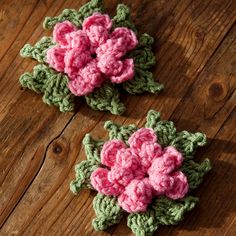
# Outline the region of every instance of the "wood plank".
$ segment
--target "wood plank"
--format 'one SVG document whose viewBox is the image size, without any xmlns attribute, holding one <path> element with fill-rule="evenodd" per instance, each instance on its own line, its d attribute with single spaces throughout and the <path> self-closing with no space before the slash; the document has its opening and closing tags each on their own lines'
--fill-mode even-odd
<svg viewBox="0 0 236 236">
<path fill-rule="evenodd" d="M 0 136 L 2 148 L 1 163 L 3 167 L 4 181 L 1 189 L 6 207 L 2 219 L 8 218 L 1 231 L 1 235 L 17 234 L 32 235 L 36 234 L 47 235 L 95 235 L 91 225 L 91 220 L 94 215 L 91 205 L 93 197 L 89 191 L 83 191 L 80 196 L 75 197 L 69 192 L 68 185 L 70 180 L 74 178 L 74 164 L 84 158 L 84 153 L 81 149 L 81 141 L 85 133 L 92 131 L 93 135 L 99 138 L 104 138 L 107 134 L 101 129 L 105 120 L 111 119 L 121 123 L 134 123 L 142 125 L 146 111 L 150 108 L 160 110 L 166 119 L 174 114 L 172 118 L 177 121 L 177 127 L 193 130 L 203 128 L 213 138 L 221 127 L 225 119 L 229 116 L 227 127 L 233 127 L 233 111 L 235 94 L 231 92 L 234 88 L 233 79 L 222 69 L 226 64 L 222 66 L 220 73 L 225 73 L 220 80 L 220 86 L 229 77 L 231 82 L 226 90 L 233 94 L 222 97 L 220 105 L 216 104 L 215 99 L 219 99 L 219 94 L 215 95 L 215 89 L 210 89 L 210 98 L 207 107 L 213 115 L 221 105 L 224 111 L 220 113 L 220 118 L 208 123 L 215 129 L 208 130 L 202 123 L 206 121 L 204 115 L 194 121 L 194 127 L 183 120 L 186 116 L 191 120 L 191 109 L 187 101 L 194 99 L 195 113 L 199 110 L 198 103 L 202 104 L 201 96 L 197 92 L 200 85 L 205 86 L 205 82 L 199 75 L 204 68 L 203 75 L 208 70 L 208 59 L 212 64 L 211 71 L 206 77 L 209 85 L 215 84 L 214 73 L 217 67 L 227 60 L 232 60 L 231 49 L 224 45 L 227 49 L 224 54 L 219 47 L 211 60 L 212 55 L 223 39 L 235 20 L 235 4 L 230 1 L 172 1 L 168 4 L 164 1 L 138 1 L 123 1 L 130 5 L 137 24 L 141 31 L 151 32 L 157 39 L 156 49 L 158 61 L 158 65 L 155 69 L 155 74 L 166 86 L 165 92 L 157 98 L 151 95 L 136 96 L 134 97 L 122 95 L 128 107 L 127 113 L 123 116 L 117 117 L 104 113 L 92 111 L 83 104 L 78 113 L 70 120 L 73 114 L 60 114 L 56 109 L 44 106 L 39 97 L 29 92 L 21 92 L 15 78 L 27 68 L 32 66 L 32 63 L 23 64 L 16 72 L 12 70 L 11 77 L 8 77 L 9 83 L 0 83 L 0 89 L 12 95 L 3 99 L 4 112 L 0 114 L 1 130 Z M 124 220 L 122 225 L 112 228 L 107 232 L 96 233 L 96 235 L 111 235 L 114 231 L 114 235 L 131 235 Z M 180 228 L 160 229 L 162 233 L 175 234 L 180 231 L 186 234 L 186 227 L 182 230 L 182 224 Z M 114 7 L 118 1 L 105 2 L 108 9 L 114 12 Z M 217 187 L 211 177 L 201 189 L 205 189 L 210 183 L 213 189 Z M 236 36 L 231 31 L 225 42 L 232 43 L 232 38 Z M 205 190 L 201 201 L 205 203 L 209 195 L 204 198 Z M 77 7 L 81 4 L 72 2 L 71 7 Z M 22 61 L 16 58 L 16 65 L 20 65 Z M 216 203 L 213 198 L 212 206 L 217 208 Z M 217 57 L 224 58 L 217 64 Z M 194 98 L 190 96 L 189 90 L 194 93 Z M 203 229 L 201 233 L 207 234 L 208 230 Z M 222 150 L 227 149 L 227 145 L 223 145 Z M 214 158 L 210 151 L 208 157 Z M 24 135 L 23 139 L 15 134 Z M 227 222 L 227 226 L 231 221 L 233 216 Z M 231 66 L 228 72 L 233 73 Z M 218 185 L 222 183 L 218 177 Z M 191 226 L 195 227 L 193 220 Z M 10 88 L 14 89 L 9 93 Z M 11 163 L 7 158 L 11 158 Z M 66 1 L 65 5 L 70 2 Z"/>
</svg>

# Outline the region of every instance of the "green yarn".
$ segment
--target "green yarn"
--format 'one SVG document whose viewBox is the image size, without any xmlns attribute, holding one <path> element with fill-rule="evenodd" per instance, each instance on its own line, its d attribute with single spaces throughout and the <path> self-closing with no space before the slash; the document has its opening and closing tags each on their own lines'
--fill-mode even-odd
<svg viewBox="0 0 236 236">
<path fill-rule="evenodd" d="M 113 22 L 113 28 L 120 27 L 124 27 L 128 28 L 132 30 L 136 33 L 137 33 L 137 30 L 132 20 L 130 15 L 130 11 L 129 7 L 123 4 L 118 4 L 117 7 L 116 11 L 116 15 L 114 16 L 112 20 Z"/>
<path fill-rule="evenodd" d="M 29 44 L 24 45 L 20 52 L 20 55 L 25 58 L 32 58 L 36 60 L 41 63 L 46 63 L 46 53 L 48 49 L 56 45 L 55 44 L 53 41 L 52 37 L 47 37 L 45 36 L 37 42 L 34 46 L 32 46 Z"/>
<path fill-rule="evenodd" d="M 85 18 L 89 17 L 90 16 L 95 12 L 103 12 L 103 5 L 102 0 L 91 0 L 86 4 L 81 7 L 78 11 L 73 9 L 64 9 L 63 12 L 59 16 L 55 17 L 46 17 L 44 23 L 43 22 L 43 27 L 46 29 L 51 29 L 58 23 L 67 20 L 71 22 L 75 25 L 79 27 L 81 26 Z"/>
<path fill-rule="evenodd" d="M 43 100 L 46 104 L 58 106 L 61 112 L 73 111 L 74 105 L 74 99 L 72 95 L 67 87 L 68 79 L 65 75 L 56 72 L 45 65 L 40 64 L 34 67 L 32 74 L 27 72 L 20 77 L 20 82 L 22 87 L 31 89 L 37 93 L 43 93 Z"/>
<path fill-rule="evenodd" d="M 92 161 L 100 163 L 100 152 L 102 147 L 104 143 L 104 141 L 99 141 L 92 138 L 90 134 L 86 134 L 83 140 L 83 144 L 84 146 L 87 159 Z"/>
<path fill-rule="evenodd" d="M 154 41 L 153 37 L 152 37 L 146 33 L 141 35 L 139 39 L 139 43 L 136 49 L 129 53 L 128 56 L 129 57 L 133 58 L 135 63 L 135 78 L 122 84 L 123 87 L 128 93 L 133 94 L 139 94 L 144 92 L 157 93 L 158 93 L 163 90 L 164 86 L 161 84 L 155 81 L 154 76 L 153 78 L 153 73 L 148 70 L 156 63 L 155 57 L 152 51 L 152 46 L 154 42 Z"/>
<path fill-rule="evenodd" d="M 109 111 L 113 114 L 115 115 L 119 115 L 123 113 L 125 111 L 125 107 L 123 103 L 122 104 L 119 98 L 119 94 L 118 90 L 115 86 L 115 85 L 109 82 L 104 82 L 106 83 L 103 83 L 102 87 L 95 89 L 93 93 L 91 93 L 85 97 L 87 103 L 92 109 L 96 110 L 105 111 Z"/>
<path fill-rule="evenodd" d="M 150 236 L 157 230 L 160 225 L 174 225 L 183 220 L 185 213 L 193 209 L 198 201 L 198 198 L 187 196 L 183 199 L 173 200 L 163 196 L 160 196 L 153 199 L 146 212 L 142 212 L 129 214 L 127 221 L 127 224 L 136 236 Z M 186 131 L 177 132 L 173 122 L 169 121 L 161 120 L 160 113 L 153 110 L 150 110 L 147 115 L 147 121 L 145 126 L 154 130 L 158 137 L 158 140 L 163 146 L 175 144 L 179 150 L 181 149 L 185 152 L 186 150 L 191 157 L 198 147 L 206 144 L 206 135 L 199 133 L 190 133 Z M 90 181 L 90 176 L 93 171 L 99 167 L 102 166 L 100 162 L 100 154 L 104 142 L 95 140 L 87 133 L 82 143 L 85 145 L 85 152 L 88 160 L 83 162 L 76 166 L 76 179 L 72 181 L 70 187 L 72 192 L 77 193 L 84 187 L 91 188 Z M 123 210 L 119 206 L 117 202 L 117 198 L 103 195 L 98 193 L 93 202 L 93 206 L 96 214 L 96 217 L 92 223 L 95 230 L 105 230 L 110 226 L 119 222 L 123 214 Z M 181 169 L 188 179 L 189 189 L 190 191 L 198 187 L 206 173 L 211 169 L 210 161 L 206 159 L 201 163 L 199 164 L 185 157 Z M 104 127 L 109 133 L 109 139 L 119 139 L 127 143 L 129 137 L 138 129 L 135 124 L 127 125 L 120 125 L 116 124 L 111 121 L 106 121 Z"/>
<path fill-rule="evenodd" d="M 197 148 L 203 146 L 205 146 L 207 143 L 206 135 L 202 133 L 199 132 L 195 133 L 191 133 L 187 131 L 178 132 L 175 138 L 170 144 L 174 146 L 184 155 L 185 159 L 189 159 L 193 158 Z"/>
<path fill-rule="evenodd" d="M 184 216 L 185 213 L 193 209 L 198 201 L 198 198 L 192 197 L 193 196 L 189 196 L 177 201 L 176 201 L 169 199 L 165 197 L 161 197 L 154 200 L 154 202 L 151 206 L 155 211 L 156 220 L 162 225 L 175 225 L 181 221 L 183 220 Z"/>
<path fill-rule="evenodd" d="M 70 186 L 70 190 L 75 194 L 79 193 L 81 189 L 85 188 L 89 188 L 92 189 L 92 187 L 90 183 L 90 177 L 93 171 L 97 169 L 99 167 L 98 163 L 95 162 L 90 160 L 85 160 L 75 166 L 76 178 L 75 180 L 71 181 Z"/>
<path fill-rule="evenodd" d="M 96 218 L 94 219 L 93 220 L 92 224 L 95 230 L 105 230 L 110 226 L 117 223 L 121 220 L 123 213 L 122 209 L 119 206 L 115 197 L 112 197 L 101 194 L 97 194 L 93 201 L 93 206 L 96 214 Z"/>
<path fill-rule="evenodd" d="M 203 180 L 203 178 L 211 169 L 211 165 L 209 159 L 205 159 L 200 165 L 192 160 L 188 160 L 184 161 L 183 166 L 180 168 L 187 177 L 190 190 L 196 189 L 200 184 Z"/>
<path fill-rule="evenodd" d="M 137 127 L 133 124 L 125 126 L 123 126 L 116 124 L 111 121 L 106 121 L 104 127 L 109 133 L 109 136 L 110 140 L 115 139 L 119 139 L 127 143 L 128 140 L 132 133 L 134 133 L 137 129 Z"/>
<path fill-rule="evenodd" d="M 145 212 L 139 213 L 134 213 L 129 215 L 127 219 L 127 224 L 131 229 L 136 236 L 150 236 L 157 230 L 158 226 L 158 222 L 156 219 L 155 211 L 153 209 L 149 209 Z"/>
</svg>

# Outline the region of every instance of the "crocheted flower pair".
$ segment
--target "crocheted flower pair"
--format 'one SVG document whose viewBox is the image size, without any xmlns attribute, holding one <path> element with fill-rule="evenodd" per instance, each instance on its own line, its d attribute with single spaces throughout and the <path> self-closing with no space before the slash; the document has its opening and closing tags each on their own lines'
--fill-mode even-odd
<svg viewBox="0 0 236 236">
<path fill-rule="evenodd" d="M 206 136 L 201 133 L 192 133 L 185 131 L 177 132 L 172 121 L 160 121 L 160 113 L 150 110 L 147 116 L 146 127 L 139 129 L 134 125 L 120 126 L 109 121 L 106 122 L 104 127 L 109 133 L 110 140 L 105 142 L 101 140 L 97 141 L 91 138 L 88 133 L 83 140 L 87 159 L 75 166 L 76 174 L 76 179 L 71 182 L 71 191 L 76 194 L 84 187 L 96 190 L 98 193 L 93 202 L 96 217 L 93 221 L 94 230 L 105 230 L 110 226 L 119 222 L 124 212 L 129 212 L 128 225 L 136 235 L 140 236 L 149 235 L 156 231 L 159 225 L 171 225 L 176 224 L 183 219 L 184 213 L 194 208 L 198 199 L 189 195 L 190 191 L 198 187 L 202 181 L 204 176 L 211 168 L 209 160 L 205 159 L 201 164 L 196 163 L 193 158 L 197 148 L 206 144 Z"/>
<path fill-rule="evenodd" d="M 117 13 L 112 19 L 107 15 L 103 13 L 103 5 L 102 0 L 92 0 L 78 10 L 66 9 L 57 17 L 46 17 L 44 24 L 44 29 L 53 29 L 53 37 L 44 37 L 33 46 L 26 44 L 22 49 L 20 53 L 22 57 L 31 57 L 42 63 L 34 67 L 33 73 L 25 73 L 20 78 L 21 85 L 43 95 L 43 100 L 46 104 L 59 106 L 61 112 L 74 110 L 75 103 L 75 96 L 84 96 L 88 105 L 96 110 L 109 111 L 114 114 L 121 114 L 125 111 L 125 107 L 119 98 L 119 91 L 117 84 L 127 92 L 131 94 L 137 94 L 145 92 L 158 93 L 163 89 L 164 86 L 154 81 L 153 75 L 149 70 L 155 63 L 155 57 L 152 51 L 153 38 L 147 34 L 138 35 L 135 27 L 131 20 L 129 9 L 126 5 L 121 4 L 117 6 Z"/>
</svg>

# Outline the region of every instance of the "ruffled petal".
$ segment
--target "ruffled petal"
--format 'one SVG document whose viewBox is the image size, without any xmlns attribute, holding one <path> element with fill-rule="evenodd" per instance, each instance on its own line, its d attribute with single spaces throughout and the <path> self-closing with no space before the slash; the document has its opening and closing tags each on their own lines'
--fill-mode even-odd
<svg viewBox="0 0 236 236">
<path fill-rule="evenodd" d="M 86 33 L 81 30 L 77 30 L 77 31 L 66 34 L 66 39 L 70 48 L 76 48 L 77 51 L 81 53 L 82 52 L 88 51 L 90 48 L 90 42 L 88 37 Z"/>
<path fill-rule="evenodd" d="M 90 178 L 91 182 L 91 184 L 93 187 L 95 189 L 100 193 L 107 195 L 113 196 L 117 196 L 118 195 L 122 192 L 123 189 L 124 188 L 116 184 L 112 183 L 108 180 L 108 175 L 109 171 L 106 169 L 102 168 L 98 168 L 92 173 Z"/>
<path fill-rule="evenodd" d="M 135 73 L 134 72 L 134 63 L 133 59 L 127 59 L 123 61 L 123 64 L 122 69 L 120 73 L 120 74 L 115 75 L 110 77 L 111 81 L 114 83 L 120 83 L 133 79 Z"/>
<path fill-rule="evenodd" d="M 62 72 L 64 71 L 65 66 L 64 57 L 65 59 L 66 49 L 58 47 L 54 47 L 48 50 L 47 51 L 47 63 L 53 68 L 57 71 Z"/>
<path fill-rule="evenodd" d="M 170 176 L 166 175 L 157 174 L 151 173 L 153 174 L 149 175 L 150 184 L 151 184 L 154 190 L 154 192 L 156 196 L 165 194 L 165 193 L 173 187 L 174 183 L 174 178 Z"/>
<path fill-rule="evenodd" d="M 141 128 L 132 134 L 129 139 L 128 142 L 131 148 L 136 149 L 138 151 L 140 151 L 143 143 L 155 143 L 157 140 L 156 136 L 153 130 L 154 129 L 148 128 Z"/>
<path fill-rule="evenodd" d="M 161 156 L 163 152 L 161 146 L 157 143 L 146 143 L 146 142 L 142 144 L 141 149 L 139 153 L 139 155 L 142 166 L 146 168 L 147 171 L 149 167 L 150 167 L 154 159 L 159 157 Z"/>
<path fill-rule="evenodd" d="M 106 166 L 110 167 L 114 166 L 114 165 L 116 161 L 116 156 L 118 151 L 122 149 L 126 148 L 126 144 L 123 141 L 119 140 L 114 140 L 116 139 L 109 141 L 104 144 L 102 149 L 101 152 L 101 160 L 102 164 L 106 165 Z"/>
<path fill-rule="evenodd" d="M 108 180 L 112 183 L 116 185 L 120 185 L 124 187 L 126 187 L 131 181 L 134 177 L 133 172 L 131 169 L 119 167 L 120 166 L 113 166 L 109 172 L 108 175 Z"/>
<path fill-rule="evenodd" d="M 135 179 L 131 181 L 129 185 L 125 188 L 125 190 L 118 198 L 118 204 L 126 211 L 130 213 L 147 211 L 146 210 L 149 203 L 150 205 L 152 198 L 152 187 L 149 182 L 149 181 L 147 178 L 140 180 Z"/>
<path fill-rule="evenodd" d="M 187 193 L 189 189 L 189 187 L 188 183 L 187 178 L 181 171 L 179 171 L 172 173 L 170 176 L 173 178 L 174 182 L 172 188 L 171 188 L 166 192 L 166 196 L 170 198 L 175 200 L 178 199 L 183 198 Z"/>
<path fill-rule="evenodd" d="M 183 159 L 182 154 L 179 152 L 173 147 L 166 147 L 168 148 L 164 149 L 164 154 L 160 157 L 154 160 L 151 166 L 148 171 L 149 175 L 154 174 L 168 174 L 172 172 L 174 170 L 180 167 L 182 163 Z"/>
<path fill-rule="evenodd" d="M 83 23 L 82 26 L 83 30 L 87 30 L 92 26 L 102 26 L 109 31 L 110 30 L 112 26 L 112 22 L 109 16 L 110 15 L 105 14 L 95 13 L 91 16 L 86 18 Z"/>
<path fill-rule="evenodd" d="M 118 27 L 111 33 L 111 37 L 112 39 L 116 39 L 120 38 L 122 39 L 125 46 L 127 50 L 128 51 L 133 49 L 137 46 L 138 42 L 137 38 L 134 32 L 131 30 L 127 28 L 123 27 Z"/>
<path fill-rule="evenodd" d="M 105 43 L 109 37 L 108 31 L 107 30 L 104 26 L 96 25 L 92 25 L 87 31 L 86 29 L 86 33 L 90 41 L 91 46 L 94 48 L 96 48 L 101 45 Z M 93 49 L 92 51 L 94 51 Z"/>
<path fill-rule="evenodd" d="M 65 60 L 65 73 L 67 73 L 72 80 L 75 77 L 77 77 L 79 70 L 85 66 L 88 62 L 92 60 L 92 57 L 91 57 L 89 52 L 82 52 L 77 48 L 73 48 L 71 49 L 66 51 Z"/>
<path fill-rule="evenodd" d="M 127 50 L 126 51 L 126 46 L 124 45 L 122 37 L 117 39 L 108 39 L 105 43 L 101 45 L 96 49 L 96 53 L 98 58 L 105 54 L 108 55 L 112 55 L 117 59 L 119 59 L 126 54 Z"/>
<path fill-rule="evenodd" d="M 56 24 L 53 30 L 53 40 L 62 46 L 68 46 L 68 42 L 66 38 L 66 35 L 77 30 L 75 26 L 69 21 L 64 21 L 64 22 Z"/>
<path fill-rule="evenodd" d="M 123 68 L 123 64 L 122 61 L 116 59 L 113 55 L 105 54 L 101 56 L 100 56 L 98 60 L 98 67 L 102 73 L 106 74 L 108 76 L 118 75 L 122 73 Z"/>
</svg>

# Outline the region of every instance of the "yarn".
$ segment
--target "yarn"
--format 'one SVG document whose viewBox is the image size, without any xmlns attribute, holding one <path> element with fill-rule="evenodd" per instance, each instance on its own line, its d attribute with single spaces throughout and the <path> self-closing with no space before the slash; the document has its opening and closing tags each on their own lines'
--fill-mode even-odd
<svg viewBox="0 0 236 236">
<path fill-rule="evenodd" d="M 174 225 L 183 219 L 185 213 L 193 209 L 198 201 L 198 199 L 189 195 L 189 191 L 198 187 L 206 173 L 212 168 L 208 159 L 199 164 L 184 155 L 180 150 L 188 150 L 192 159 L 197 147 L 202 146 L 206 143 L 205 135 L 198 133 L 194 134 L 186 131 L 177 132 L 173 122 L 163 121 L 160 118 L 160 113 L 150 109 L 147 116 L 147 121 L 144 128 L 139 129 L 134 125 L 119 125 L 107 120 L 104 127 L 109 133 L 109 141 L 105 142 L 92 139 L 90 135 L 86 135 L 83 141 L 88 161 L 94 163 L 94 168 L 89 167 L 93 171 L 87 171 L 81 167 L 76 169 L 76 180 L 72 181 L 71 186 L 72 191 L 78 193 L 82 187 L 87 187 L 95 189 L 99 192 L 95 198 L 93 204 L 95 210 L 96 216 L 92 224 L 96 230 L 105 230 L 110 226 L 119 222 L 122 216 L 124 211 L 129 213 L 127 223 L 135 235 L 142 236 L 151 235 L 157 230 L 160 225 Z M 175 146 L 169 146 L 170 143 L 179 144 Z M 163 144 L 161 146 L 158 140 L 162 140 Z M 88 165 L 88 163 L 84 164 L 82 162 L 82 166 Z"/>
<path fill-rule="evenodd" d="M 59 107 L 60 111 L 64 112 L 68 111 L 72 111 L 74 108 L 74 100 L 72 95 L 67 87 L 68 81 L 67 77 L 59 73 L 55 73 L 55 71 L 49 68 L 45 65 L 38 65 L 34 67 L 32 74 L 27 72 L 20 77 L 20 82 L 22 87 L 30 89 L 38 93 L 43 93 L 43 100 L 46 104 L 50 105 L 54 105 Z"/>
<path fill-rule="evenodd" d="M 153 196 L 162 194 L 174 199 L 183 198 L 188 190 L 188 184 L 187 179 L 181 171 L 175 171 L 182 165 L 182 155 L 173 147 L 167 147 L 162 152 L 161 147 L 157 142 L 157 138 L 154 132 L 151 128 L 141 128 L 132 134 L 128 140 L 129 148 L 125 148 L 126 146 L 124 142 L 115 139 L 107 142 L 103 145 L 101 152 L 101 163 L 108 168 L 100 168 L 94 171 L 91 176 L 91 185 L 99 192 L 106 195 L 118 196 L 118 202 L 121 207 L 128 212 L 145 211 Z M 142 198 L 141 196 L 145 195 L 147 193 L 148 197 Z M 148 156 L 151 151 L 152 156 Z M 141 195 L 137 194 L 142 191 Z M 148 178 L 144 176 L 148 174 Z"/>
<path fill-rule="evenodd" d="M 67 86 L 75 96 L 84 96 L 88 105 L 95 110 L 108 111 L 117 115 L 122 114 L 125 110 L 124 105 L 120 102 L 118 88 L 112 84 L 122 84 L 123 89 L 132 94 L 138 94 L 144 92 L 159 93 L 164 87 L 155 81 L 153 75 L 149 70 L 151 66 L 155 63 L 155 58 L 152 51 L 153 38 L 147 34 L 143 34 L 138 38 L 135 26 L 131 19 L 130 10 L 125 4 L 118 4 L 116 14 L 111 20 L 108 15 L 103 14 L 103 5 L 102 0 L 91 0 L 78 10 L 70 9 L 65 9 L 59 16 L 53 17 L 46 17 L 44 24 L 44 29 L 53 29 L 53 37 L 44 37 L 34 45 L 26 44 L 20 52 L 22 57 L 30 57 L 55 69 L 54 73 L 59 72 L 63 72 L 68 81 Z M 45 102 L 53 105 L 57 103 L 50 98 L 55 96 L 49 93 L 53 91 L 49 82 L 49 89 L 47 89 L 47 98 L 42 98 Z M 36 89 L 35 82 L 30 77 L 24 76 L 29 79 L 27 88 Z M 107 77 L 112 82 L 108 84 Z M 59 109 L 62 111 L 68 111 L 68 109 Z M 97 67 L 93 66 L 95 61 Z M 111 91 L 114 95 L 112 97 Z"/>
</svg>

